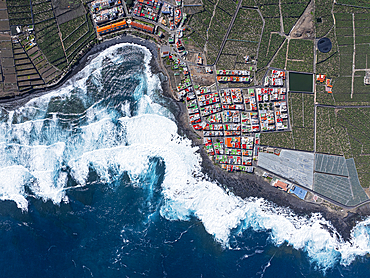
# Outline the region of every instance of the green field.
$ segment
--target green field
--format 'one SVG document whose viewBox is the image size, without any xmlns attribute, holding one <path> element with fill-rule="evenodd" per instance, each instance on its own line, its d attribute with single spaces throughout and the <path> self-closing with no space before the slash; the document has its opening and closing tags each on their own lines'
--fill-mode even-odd
<svg viewBox="0 0 370 278">
<path fill-rule="evenodd" d="M 342 109 L 338 111 L 338 124 L 343 126 L 345 129 L 349 139 L 350 148 L 349 152 L 352 157 L 354 157 L 361 184 L 364 187 L 369 187 L 370 183 L 370 170 L 369 166 L 370 160 L 370 125 L 364 123 L 370 122 L 370 109 L 365 108 L 361 109 L 354 108 L 352 109 Z"/>
<path fill-rule="evenodd" d="M 279 51 L 276 55 L 272 63 L 271 62 L 271 67 L 282 69 L 286 68 L 285 67 L 286 56 L 287 46 L 287 41 L 285 40 L 280 50 Z"/>
<path fill-rule="evenodd" d="M 326 36 L 328 33 L 332 28 L 334 24 L 334 21 L 331 12 L 333 1 L 331 0 L 315 0 L 315 21 L 316 33 L 316 37 L 319 38 Z"/>
<path fill-rule="evenodd" d="M 313 151 L 314 129 L 314 110 L 313 101 L 314 97 L 312 94 L 298 93 L 289 93 L 289 106 L 291 117 L 291 125 L 293 133 L 293 140 L 295 149 L 300 150 Z"/>
<path fill-rule="evenodd" d="M 314 45 L 312 41 L 308 40 L 290 40 L 289 47 L 288 55 L 288 59 L 293 59 L 288 61 L 287 66 L 287 70 L 305 72 L 313 72 L 313 49 Z"/>
</svg>

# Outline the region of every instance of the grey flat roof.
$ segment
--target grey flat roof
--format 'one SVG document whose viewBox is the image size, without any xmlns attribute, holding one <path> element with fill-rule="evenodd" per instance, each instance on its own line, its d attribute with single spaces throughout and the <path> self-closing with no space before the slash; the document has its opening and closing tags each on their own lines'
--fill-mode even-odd
<svg viewBox="0 0 370 278">
<path fill-rule="evenodd" d="M 318 160 L 315 160 L 315 169 L 324 165 L 321 169 L 325 170 L 329 174 L 321 173 L 314 173 L 314 184 L 313 189 L 314 191 L 323 195 L 344 205 L 354 206 L 369 199 L 359 182 L 357 172 L 353 158 L 348 159 L 340 158 L 342 157 L 332 158 L 335 156 L 325 155 L 320 155 Z M 335 175 L 332 173 L 339 173 L 341 174 L 346 173 L 348 177 Z M 322 162 L 326 160 L 326 164 Z M 337 163 L 334 165 L 329 163 Z M 342 164 L 344 160 L 345 165 Z M 316 165 L 318 161 L 318 165 Z"/>
<path fill-rule="evenodd" d="M 263 153 L 259 153 L 258 166 L 259 166 L 273 173 L 275 173 L 285 178 L 295 182 L 307 188 L 312 189 L 313 183 L 314 154 L 312 153 L 298 151 L 286 150 L 282 150 L 279 157 L 275 154 Z"/>
<path fill-rule="evenodd" d="M 346 160 L 344 157 L 331 155 L 321 154 L 315 154 L 315 171 L 319 172 L 332 174 L 336 175 L 347 176 L 347 178 L 349 174 L 348 172 Z"/>
</svg>

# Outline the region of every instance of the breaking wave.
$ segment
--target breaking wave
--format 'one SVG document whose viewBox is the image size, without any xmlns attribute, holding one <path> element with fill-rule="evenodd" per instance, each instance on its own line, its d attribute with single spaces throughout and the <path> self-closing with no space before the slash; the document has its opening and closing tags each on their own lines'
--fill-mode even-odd
<svg viewBox="0 0 370 278">
<path fill-rule="evenodd" d="M 140 187 L 140 176 L 150 170 L 150 161 L 154 158 L 160 158 L 165 163 L 165 175 L 161 185 L 163 199 L 160 209 L 160 215 L 169 220 L 187 221 L 193 216 L 201 220 L 206 230 L 225 248 L 238 249 L 238 238 L 247 230 L 268 232 L 270 241 L 277 245 L 287 244 L 297 249 L 306 251 L 312 263 L 323 269 L 333 267 L 337 262 L 347 266 L 357 257 L 370 253 L 370 219 L 360 223 L 353 229 L 350 242 L 345 242 L 337 232 L 331 233 L 323 226 L 335 228 L 319 214 L 300 218 L 287 209 L 277 207 L 266 200 L 256 198 L 242 199 L 228 192 L 201 173 L 201 158 L 196 147 L 192 147 L 189 139 L 179 136 L 177 126 L 171 113 L 164 107 L 151 100 L 161 90 L 158 76 L 151 73 L 149 63 L 152 55 L 145 47 L 128 44 L 120 44 L 106 50 L 96 57 L 77 75 L 59 89 L 32 100 L 22 107 L 10 112 L 1 107 L 0 116 L 0 200 L 13 200 L 21 210 L 27 211 L 29 197 L 51 200 L 55 204 L 68 201 L 68 189 L 77 186 L 88 186 L 90 169 L 94 170 L 102 183 L 113 184 L 126 172 L 132 185 Z"/>
</svg>

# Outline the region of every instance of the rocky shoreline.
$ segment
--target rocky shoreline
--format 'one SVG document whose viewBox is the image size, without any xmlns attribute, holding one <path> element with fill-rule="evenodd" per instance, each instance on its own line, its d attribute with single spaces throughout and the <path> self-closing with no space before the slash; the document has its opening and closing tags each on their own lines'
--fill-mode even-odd
<svg viewBox="0 0 370 278">
<path fill-rule="evenodd" d="M 45 94 L 62 86 L 67 82 L 69 78 L 85 67 L 87 63 L 99 53 L 109 47 L 121 43 L 134 43 L 148 48 L 153 55 L 150 64 L 152 72 L 155 74 L 161 73 L 161 80 L 164 97 L 171 99 L 171 111 L 175 116 L 179 130 L 179 134 L 187 137 L 192 140 L 194 146 L 199 146 L 199 152 L 202 158 L 202 165 L 203 171 L 210 179 L 227 188 L 236 195 L 242 198 L 254 197 L 263 198 L 280 207 L 285 207 L 290 209 L 298 215 L 302 216 L 309 215 L 313 213 L 321 213 L 324 218 L 331 222 L 334 227 L 346 242 L 350 239 L 351 231 L 358 221 L 364 220 L 365 216 L 370 215 L 370 205 L 365 205 L 353 211 L 339 210 L 333 210 L 325 206 L 319 204 L 306 202 L 273 187 L 261 177 L 254 174 L 240 173 L 230 173 L 213 164 L 206 152 L 201 146 L 203 142 L 191 128 L 188 122 L 187 111 L 184 103 L 175 101 L 174 97 L 170 88 L 169 79 L 165 70 L 158 59 L 158 46 L 153 42 L 129 35 L 124 35 L 108 40 L 104 41 L 94 46 L 87 54 L 83 56 L 79 62 L 61 81 L 58 85 L 26 96 L 0 100 L 0 104 L 5 107 L 13 108 L 22 105 L 31 99 Z M 327 229 L 331 232 L 329 227 L 322 227 Z"/>
<path fill-rule="evenodd" d="M 272 186 L 261 177 L 254 174 L 242 173 L 230 173 L 225 171 L 213 163 L 202 146 L 202 141 L 196 133 L 191 128 L 187 116 L 187 110 L 184 103 L 175 101 L 171 90 L 169 81 L 167 76 L 167 80 L 162 80 L 162 87 L 164 96 L 172 99 L 177 107 L 176 112 L 174 113 L 179 130 L 179 134 L 183 135 L 192 140 L 194 146 L 199 146 L 199 152 L 202 158 L 202 165 L 203 173 L 207 175 L 210 179 L 227 188 L 236 195 L 244 199 L 251 197 L 262 198 L 269 201 L 278 206 L 290 209 L 296 214 L 300 216 L 308 216 L 314 213 L 320 213 L 327 220 L 331 222 L 333 226 L 342 237 L 346 241 L 350 240 L 351 235 L 351 231 L 356 224 L 370 214 L 370 205 L 365 205 L 354 211 L 344 210 L 334 210 L 320 204 L 307 202 L 295 197 Z M 152 72 L 155 73 L 163 72 L 167 75 L 166 71 L 154 57 L 151 62 Z M 329 227 L 322 227 L 332 232 Z"/>
</svg>

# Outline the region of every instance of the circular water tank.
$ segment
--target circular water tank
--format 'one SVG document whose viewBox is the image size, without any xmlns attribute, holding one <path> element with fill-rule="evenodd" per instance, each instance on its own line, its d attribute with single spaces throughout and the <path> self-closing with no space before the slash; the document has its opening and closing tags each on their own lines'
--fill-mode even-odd
<svg viewBox="0 0 370 278">
<path fill-rule="evenodd" d="M 325 38 L 321 38 L 318 42 L 317 45 L 320 52 L 324 53 L 328 53 L 332 48 L 332 44 L 329 38 L 323 37 Z"/>
</svg>

